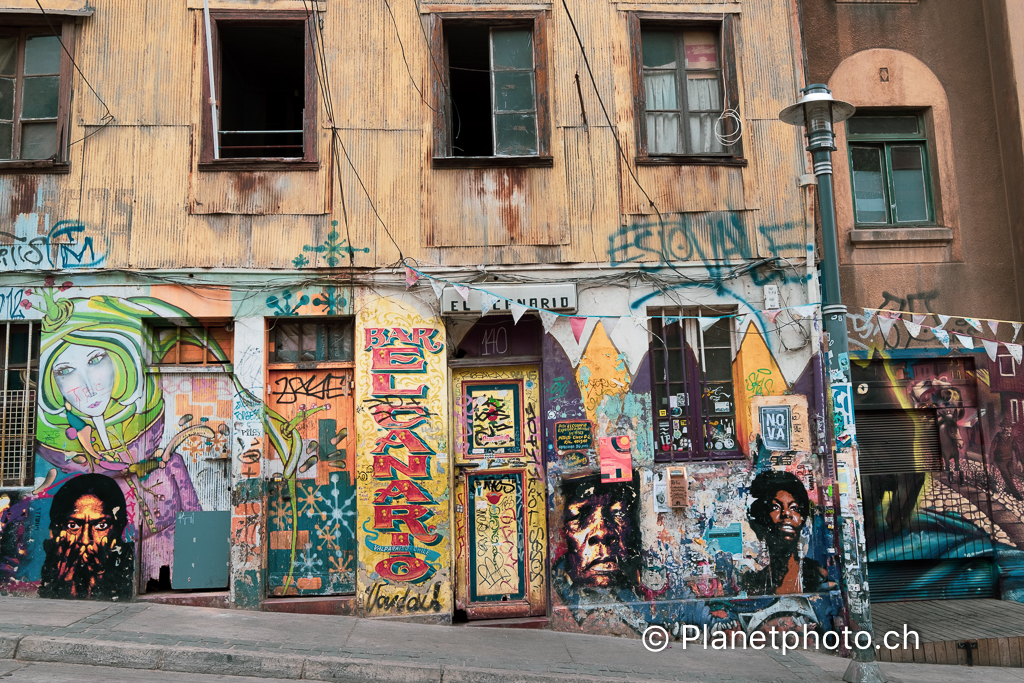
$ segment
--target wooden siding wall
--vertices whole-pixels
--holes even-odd
[[[643,166],[632,169],[662,215],[661,228],[686,224],[694,248],[678,251],[679,258],[804,255],[803,201],[796,180],[805,171],[800,131],[777,121],[777,113],[797,95],[796,62],[799,46],[791,31],[790,0],[670,3],[568,0],[614,128],[607,126],[562,3],[449,1],[441,5],[392,0],[393,22],[382,0],[322,0],[324,50],[338,134],[332,137],[323,94],[319,94],[319,171],[207,172],[197,170],[204,67],[201,3],[190,0],[106,0],[80,22],[76,61],[110,108],[115,121],[102,128],[105,109],[75,74],[72,141],[90,135],[72,147],[69,175],[1,175],[0,210],[9,230],[20,214],[39,213],[39,234],[58,220],[80,220],[108,243],[107,268],[225,267],[292,268],[295,256],[306,255],[309,267],[325,266],[324,256],[302,248],[322,244],[334,229],[356,249],[355,266],[372,267],[395,263],[400,254],[378,222],[378,213],[407,257],[440,264],[602,262],[616,257],[608,247],[625,240],[637,247],[630,260],[649,261],[664,258],[658,231],[639,228],[658,220],[624,164],[632,165],[637,151],[626,11],[730,13],[734,20],[746,168],[711,166]],[[555,167],[520,169],[432,169],[431,61],[425,37],[432,32],[433,12],[472,9],[547,10],[548,97],[553,124],[550,145]],[[214,0],[212,7],[296,9],[296,0]],[[741,226],[743,249],[720,249],[722,217],[734,214],[733,226]],[[346,229],[338,187],[339,171],[348,224]],[[581,81],[585,128],[575,77]],[[618,135],[626,160],[618,153],[613,132]]]

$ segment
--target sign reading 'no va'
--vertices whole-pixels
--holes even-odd
[[[766,449],[772,451],[791,451],[791,407],[786,405],[759,407],[759,419],[761,430],[761,437]]]

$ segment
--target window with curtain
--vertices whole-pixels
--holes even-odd
[[[732,319],[719,310],[667,308],[649,310],[649,323],[654,394],[655,460],[662,462],[742,458],[736,423],[737,409],[732,367],[735,354]]]
[[[660,26],[641,28],[642,79],[647,155],[724,155],[733,153],[732,145],[726,144],[732,131],[733,122],[722,118],[726,109],[720,27],[687,27],[672,29]]]
[[[850,159],[855,223],[858,227],[903,226],[926,225],[935,222],[929,166],[928,141],[923,113],[903,111],[860,112],[846,121],[848,147]]]

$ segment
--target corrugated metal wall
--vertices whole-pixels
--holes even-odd
[[[452,1],[434,5],[392,0],[393,21],[382,0],[325,0],[324,54],[338,134],[333,139],[322,93],[319,99],[318,171],[211,172],[198,170],[204,69],[201,3],[191,0],[108,0],[80,24],[76,59],[110,109],[116,122],[100,129],[105,110],[76,74],[72,140],[94,133],[72,147],[70,174],[3,178],[0,211],[12,224],[20,213],[48,214],[48,220],[79,219],[108,239],[107,266],[136,268],[201,267],[292,268],[301,255],[307,268],[327,265],[324,253],[304,249],[329,242],[332,231],[356,249],[356,266],[384,266],[398,261],[399,251],[380,225],[379,213],[404,254],[426,263],[460,264],[658,260],[668,257],[707,261],[778,254],[804,255],[803,201],[796,182],[805,164],[798,130],[777,121],[777,114],[797,94],[789,0],[746,0],[735,3],[568,1],[614,128],[608,127],[562,3]],[[435,10],[546,10],[552,168],[433,169],[432,61],[426,43]],[[637,149],[626,11],[730,13],[734,18],[746,166],[634,166]],[[215,0],[214,7],[300,7],[294,0],[242,3]],[[661,222],[627,170],[627,162],[662,215]],[[688,242],[665,251],[662,230]],[[349,222],[343,216],[339,181]],[[583,109],[575,82],[579,73]],[[340,169],[331,163],[335,147]]]

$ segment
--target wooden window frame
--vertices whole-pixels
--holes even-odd
[[[852,204],[854,229],[859,230],[934,227],[938,225],[938,208],[936,204],[932,165],[935,152],[929,133],[927,112],[921,109],[881,108],[865,108],[857,113],[866,118],[872,116],[914,116],[918,119],[919,134],[859,134],[851,133],[847,123],[846,134],[847,160],[850,168],[850,195]],[[890,150],[893,145],[919,145],[923,148],[924,156],[922,167],[924,172],[926,200],[929,216],[926,221],[895,221],[893,215],[892,195],[894,191],[892,166]],[[853,167],[852,154],[855,146],[869,146],[882,148],[884,160],[884,187],[886,194],[886,206],[887,220],[883,223],[866,223],[858,221],[856,189],[853,177]]]
[[[318,316],[313,318],[299,317],[281,317],[268,319],[267,332],[267,347],[268,369],[292,368],[297,369],[336,368],[354,368],[357,349],[356,344],[356,329],[354,316],[342,316],[330,317]],[[300,330],[298,353],[298,359],[294,361],[283,361],[277,359],[277,350],[275,330],[278,324],[319,325],[325,326],[350,324],[352,332],[352,360],[302,360],[302,340],[304,336]]]
[[[439,168],[553,167],[554,161],[551,152],[551,122],[549,73],[550,65],[547,43],[548,10],[536,11],[483,11],[435,13],[431,15],[432,24],[430,45],[433,118],[433,144],[432,167]],[[453,156],[449,99],[449,71],[444,35],[444,22],[471,23],[495,27],[510,27],[532,25],[534,49],[534,62],[538,148],[538,155],[470,157]]]
[[[643,71],[642,30],[653,28],[678,32],[688,29],[712,29],[718,32],[721,68],[721,78],[720,83],[723,87],[723,111],[733,110],[741,112],[737,70],[735,22],[731,14],[702,14],[629,11],[627,16],[632,62],[633,99],[636,134],[637,155],[634,162],[641,165],[708,165],[747,166],[747,161],[743,156],[743,137],[730,146],[732,151],[714,154],[666,153],[650,154],[647,145],[646,103]],[[730,126],[726,133],[733,132]],[[685,101],[685,88],[682,95]]]
[[[666,307],[648,310],[650,337],[649,343],[652,389],[652,421],[656,463],[676,463],[743,460],[747,457],[739,441],[738,431],[734,434],[736,448],[725,450],[708,449],[705,440],[705,422],[716,414],[708,411],[709,401],[705,400],[704,389],[708,384],[721,382],[705,379],[704,360],[688,359],[685,354],[687,346],[703,355],[705,349],[703,332],[693,316],[702,315],[721,316],[721,312],[706,311],[699,307]],[[687,419],[690,450],[662,450],[659,436],[659,424],[665,422],[671,424],[672,418]],[[670,377],[665,381],[659,380],[656,351],[659,346],[665,351],[664,372],[669,373],[669,353],[678,352],[683,355],[681,366],[685,374],[681,380]],[[664,338],[658,338],[650,321],[662,320],[657,329],[665,329],[664,320],[675,316],[690,316],[669,325],[681,325],[679,349],[669,349]],[[666,398],[683,392],[688,398],[686,409],[680,416],[672,416],[670,407],[666,406],[666,416],[660,415],[661,405],[658,401],[659,385],[664,385]],[[738,430],[741,409],[735,377],[731,377],[734,429]],[[735,332],[730,326],[730,368],[735,361],[738,351]],[[672,385],[686,387],[685,391],[672,394]],[[696,349],[690,342],[693,338],[699,341]]]
[[[223,79],[219,76],[222,71],[219,26],[224,24],[268,26],[303,23],[305,30],[305,111],[303,125],[303,157],[261,157],[222,159],[214,159],[214,136],[210,100],[209,70],[206,55],[206,34],[200,18],[201,45],[203,58],[201,62],[203,93],[201,105],[202,111],[202,127],[200,157],[198,167],[200,171],[315,170],[320,167],[317,155],[318,85],[316,57],[317,13],[294,10],[210,10],[211,38],[213,48],[214,68],[217,74],[217,101],[220,102]]]
[[[165,368],[172,367],[195,368],[215,366],[222,367],[233,363],[233,344],[231,349],[222,349],[228,358],[222,361],[210,359],[209,347],[207,343],[210,338],[210,328],[222,327],[227,328],[233,324],[232,319],[205,319],[196,321],[188,321],[188,324],[153,324],[149,325],[150,333],[155,337],[163,330],[174,329],[179,337],[174,347],[175,359],[170,361],[154,358],[151,365],[155,368]],[[202,362],[181,362],[181,329],[196,329],[202,327],[204,331],[203,342]],[[228,328],[226,332],[232,332]]]
[[[32,487],[34,480],[36,433],[36,409],[38,389],[30,388],[34,378],[36,387],[39,385],[39,353],[41,329],[40,322],[35,320],[0,320],[0,343],[2,347],[2,367],[3,376],[0,382],[0,487]],[[26,356],[23,363],[11,358],[11,336],[12,328],[26,327]],[[22,390],[10,389],[10,372],[25,372],[26,385]],[[20,456],[11,452],[21,450]],[[6,478],[4,474],[16,474]]]
[[[0,173],[44,173],[65,174],[70,172],[69,153],[70,120],[73,66],[70,54],[74,55],[75,39],[75,18],[61,15],[43,17],[38,15],[2,14],[0,18],[0,34],[17,35],[19,39],[16,72],[12,153],[20,144],[20,110],[22,90],[25,42],[28,35],[54,35],[52,28],[60,31],[59,37],[64,46],[61,52],[57,120],[56,158],[37,160],[16,159],[0,160]]]

